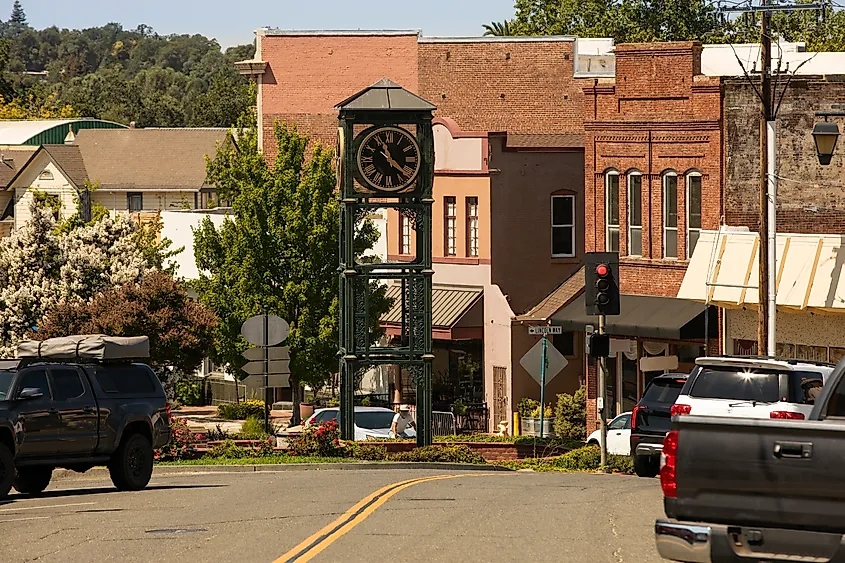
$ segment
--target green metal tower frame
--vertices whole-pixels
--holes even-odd
[[[342,438],[354,441],[354,395],[356,376],[377,365],[398,365],[406,368],[415,381],[417,392],[417,446],[430,445],[432,441],[432,288],[432,194],[434,174],[434,143],[432,123],[435,106],[386,78],[336,105],[339,115],[338,146],[338,171],[341,205],[340,217],[341,227],[339,262],[340,291],[339,364],[341,389],[340,396],[340,423]],[[356,156],[363,132],[375,126],[402,127],[413,134],[420,148],[420,168],[415,182],[400,192],[377,191],[363,186],[357,179]],[[367,264],[356,262],[353,243],[356,225],[372,212],[384,208],[391,208],[408,217],[416,233],[416,255],[414,261]],[[402,336],[399,344],[386,347],[371,346],[368,292],[370,282],[396,279],[402,284]]]

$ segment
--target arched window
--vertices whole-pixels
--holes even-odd
[[[53,180],[54,178],[52,171],[48,170],[43,170],[39,175],[39,179],[42,180]]]
[[[687,258],[691,258],[695,247],[699,238],[702,225],[701,217],[702,213],[702,177],[700,173],[696,171],[687,174],[686,179],[687,239]]]
[[[663,254],[665,258],[678,258],[678,207],[677,190],[678,178],[676,173],[671,171],[665,173],[663,177],[663,215],[664,221]]]
[[[605,202],[606,212],[606,251],[611,252],[619,252],[619,173],[616,171],[608,171],[605,176],[605,180],[606,198]]]
[[[638,171],[630,171],[627,176],[628,196],[628,254],[632,256],[642,256],[642,174]]]

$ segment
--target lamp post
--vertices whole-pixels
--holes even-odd
[[[817,112],[816,116],[825,118],[825,122],[817,122],[814,126],[812,133],[819,163],[825,166],[830,164],[840,133],[837,123],[828,122],[827,118],[832,116],[845,117],[845,112]]]

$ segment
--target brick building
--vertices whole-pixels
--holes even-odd
[[[334,103],[386,77],[436,104],[434,210],[435,302],[458,304],[436,319],[434,334],[439,354],[434,371],[456,372],[458,359],[477,349],[481,366],[480,386],[474,378],[464,402],[481,402],[485,428],[507,419],[520,396],[539,396],[539,388],[517,362],[536,340],[522,324],[512,325],[513,317],[526,311],[580,267],[584,245],[583,89],[598,76],[612,75],[612,58],[607,56],[610,40],[577,41],[572,37],[514,38],[427,38],[416,32],[305,32],[258,29],[255,60],[238,63],[242,73],[254,75],[259,83],[258,102],[264,152],[272,158],[275,152],[272,130],[275,121],[288,121],[321,142],[334,147],[337,123]],[[548,392],[574,391],[583,372],[583,335],[571,333],[557,342],[571,359],[571,367],[549,387]],[[394,213],[387,213],[388,259],[405,261],[414,245],[408,225]],[[383,320],[390,331],[395,316],[392,312]],[[394,389],[404,384],[389,376]]]

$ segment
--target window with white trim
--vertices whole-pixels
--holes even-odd
[[[691,172],[686,176],[687,194],[686,200],[687,216],[687,257],[691,258],[695,247],[699,239],[702,223],[701,219],[702,211],[702,177],[700,173],[696,172]]]
[[[628,188],[628,255],[635,256],[642,256],[642,174],[638,171],[633,171],[628,174],[627,180]]]
[[[551,202],[552,257],[575,257],[575,196],[571,195],[554,195]]]
[[[606,200],[606,251],[611,252],[619,252],[619,173],[615,171],[611,171],[606,174],[605,178]]]
[[[399,240],[400,244],[399,253],[405,255],[410,254],[410,241],[411,237],[410,232],[411,228],[410,221],[410,216],[400,213],[399,230]]]
[[[143,193],[127,193],[127,206],[130,212],[141,212],[143,209]]]
[[[664,221],[663,256],[666,258],[678,258],[678,208],[677,191],[678,177],[676,173],[672,172],[667,172],[663,177],[663,217]]]
[[[444,223],[445,233],[445,256],[456,256],[457,226],[457,219],[456,198],[453,196],[446,196],[444,202],[444,207],[445,219]]]

